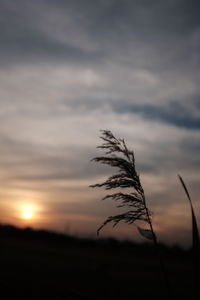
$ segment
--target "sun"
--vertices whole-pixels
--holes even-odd
[[[29,220],[27,219],[32,219],[33,217],[33,215],[32,208],[27,206],[28,207],[24,207],[22,213],[23,218]]]

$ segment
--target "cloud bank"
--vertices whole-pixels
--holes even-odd
[[[0,90],[1,117],[0,136],[1,140],[0,151],[1,204],[4,211],[2,220],[22,224],[15,217],[15,209],[20,201],[33,201],[41,210],[37,222],[31,225],[64,230],[66,222],[70,223],[71,231],[77,234],[95,234],[96,229],[103,219],[115,209],[113,204],[98,202],[104,192],[88,190],[88,185],[105,178],[112,170],[91,163],[90,159],[98,153],[95,148],[99,143],[99,129],[111,129],[118,137],[124,137],[128,145],[135,150],[136,160],[151,208],[155,212],[154,221],[161,238],[169,242],[177,241],[179,232],[180,243],[190,242],[181,232],[187,232],[190,223],[183,192],[179,186],[176,174],[180,172],[193,192],[193,198],[197,200],[199,191],[200,107],[199,69],[200,65],[200,22],[198,14],[200,4],[196,1],[153,1],[150,6],[149,1],[113,0],[38,1],[30,2],[23,0],[16,1],[1,0]],[[137,239],[137,233],[124,225],[115,230],[107,229],[104,234]]]

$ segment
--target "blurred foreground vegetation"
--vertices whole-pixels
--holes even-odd
[[[137,296],[141,299],[153,297],[155,299],[167,299],[165,287],[153,245],[151,243],[145,244],[137,244],[127,241],[122,242],[112,239],[82,239],[74,237],[41,230],[33,230],[29,228],[21,229],[12,226],[0,225],[0,285],[1,295],[4,294],[3,299],[84,299],[136,299]],[[173,294],[177,299],[192,298],[193,285],[192,280],[192,258],[190,250],[184,250],[178,247],[168,247],[160,244],[161,254],[163,258],[166,268]]]

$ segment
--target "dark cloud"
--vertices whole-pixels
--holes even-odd
[[[45,3],[51,3],[52,7],[59,8],[67,12],[69,10],[77,14],[80,12],[84,17],[80,18],[92,31],[98,30],[97,33],[101,32],[109,34],[110,30],[117,29],[123,29],[123,26],[119,26],[124,24],[124,29],[132,29],[132,34],[140,34],[143,32],[147,34],[152,31],[165,33],[168,32],[176,34],[177,32],[186,33],[183,29],[187,30],[199,26],[200,22],[199,19],[198,10],[200,7],[199,2],[195,0],[189,2],[186,0],[171,0],[164,3],[158,0],[154,0],[150,4],[148,0],[143,1],[137,0],[106,0],[100,1],[96,0],[94,1],[90,0],[82,1],[78,0],[72,1],[66,1],[60,0],[55,3],[54,1],[48,1]]]
[[[45,1],[36,1],[35,5],[27,5],[26,1],[19,1],[17,7],[14,3],[2,1],[2,7],[0,15],[1,19],[1,25],[0,29],[1,41],[0,58],[3,65],[17,63],[30,63],[36,60],[43,60],[43,62],[56,59],[57,60],[76,63],[86,63],[100,59],[101,59],[103,53],[99,50],[87,52],[82,48],[66,42],[59,41],[46,34],[41,29],[39,24],[43,24],[42,18],[43,16],[38,13],[40,9],[44,9],[43,14],[47,16],[49,12],[47,2],[45,5]],[[66,19],[69,12],[66,6]],[[10,59],[5,62],[5,58]]]
[[[199,27],[200,23],[198,13],[199,9],[199,5],[198,1],[155,1],[151,4],[147,1],[116,0],[102,1],[59,1],[35,1],[31,3],[27,3],[27,1],[18,1],[17,5],[11,1],[1,1],[1,59],[3,62],[6,57],[10,58],[6,63],[17,61],[27,61],[37,59],[41,60],[54,59],[81,63],[93,61],[97,62],[98,59],[106,58],[112,59],[114,53],[126,52],[127,47],[136,54],[136,60],[131,62],[136,64],[137,58],[138,48],[145,47],[151,52],[154,51],[161,56],[166,47],[170,53],[170,48],[178,47],[174,38],[178,41],[177,36],[186,36]],[[62,33],[63,40],[55,38],[59,31]],[[93,49],[86,45],[91,43],[96,45]],[[160,63],[165,62],[165,58],[163,56]],[[79,41],[74,43],[74,40]],[[140,66],[142,62],[140,59]]]
[[[129,99],[123,99],[114,101],[111,99],[107,100],[102,99],[101,104],[102,111],[107,110],[113,111],[119,114],[139,115],[145,120],[149,120],[153,122],[157,122],[169,124],[174,126],[180,128],[191,130],[200,130],[200,98],[197,98],[197,96],[189,96],[188,99],[184,99],[178,101],[166,100],[166,104],[161,105],[157,104],[139,104],[140,101],[136,101]],[[62,103],[66,106],[69,106],[76,110],[79,106],[83,108],[83,112],[87,111],[88,109],[92,110],[96,110],[99,106],[99,101],[94,101],[94,99],[87,98],[89,99],[83,99],[83,103],[79,100],[64,102]]]
[[[194,102],[190,100],[190,106],[193,105],[198,112],[197,116],[195,116],[193,111],[191,111],[190,107],[186,107],[185,105],[181,103],[176,101],[172,101],[166,105],[161,106],[157,105],[144,104],[140,105],[136,104],[125,105],[121,104],[115,106],[114,108],[117,112],[122,113],[130,113],[139,114],[145,119],[153,121],[158,121],[176,126],[177,127],[183,128],[191,130],[200,130],[200,110],[198,109],[199,101],[195,100]]]
[[[65,45],[57,43],[53,41],[49,40],[44,36],[40,36],[40,34],[37,35],[26,38],[25,37],[25,41],[21,41],[20,39],[16,42],[12,40],[7,42],[3,44],[0,51],[1,57],[1,62],[4,67],[5,65],[5,59],[9,59],[6,64],[25,63],[34,63],[34,61],[39,60],[43,61],[43,63],[47,62],[51,59],[53,63],[55,59],[59,62],[63,61],[72,63],[77,64],[77,63],[82,64],[89,63],[94,60],[101,61],[103,54],[99,52],[93,53],[89,53],[80,48],[65,44]]]

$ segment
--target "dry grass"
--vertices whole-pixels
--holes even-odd
[[[126,212],[113,216],[108,217],[98,230],[98,232],[107,224],[112,222],[115,227],[120,221],[124,221],[126,223],[131,224],[137,221],[143,221],[147,223],[150,227],[150,232],[141,228],[139,232],[152,239],[156,238],[152,228],[151,219],[151,215],[149,210],[146,205],[146,201],[144,191],[140,181],[140,179],[135,167],[135,161],[134,152],[129,150],[126,145],[125,141],[122,139],[118,139],[113,135],[111,131],[105,130],[102,133],[101,139],[103,140],[103,145],[96,147],[106,151],[104,156],[95,157],[92,161],[98,162],[109,165],[118,169],[117,173],[111,176],[104,182],[91,185],[91,187],[103,187],[108,190],[119,188],[125,190],[125,188],[128,192],[119,192],[111,194],[106,195],[103,200],[107,199],[111,199],[115,201],[120,202],[116,207],[125,207],[129,208]],[[133,191],[129,192],[132,187]]]
[[[108,165],[117,168],[118,172],[110,177],[102,183],[91,185],[91,187],[103,187],[108,190],[119,188],[127,192],[119,192],[111,194],[107,194],[103,199],[111,199],[120,203],[117,207],[125,207],[129,209],[125,212],[114,216],[109,216],[98,229],[97,233],[99,233],[102,228],[109,223],[113,223],[113,227],[122,221],[128,224],[132,224],[138,221],[144,221],[149,228],[147,230],[136,225],[140,234],[148,239],[153,240],[157,253],[161,269],[169,296],[171,299],[171,294],[165,268],[160,253],[156,235],[153,228],[151,214],[146,204],[145,194],[138,174],[136,170],[134,152],[128,149],[124,140],[115,137],[111,131],[103,129],[101,138],[104,144],[96,147],[106,152],[103,156],[94,157],[93,161]]]

